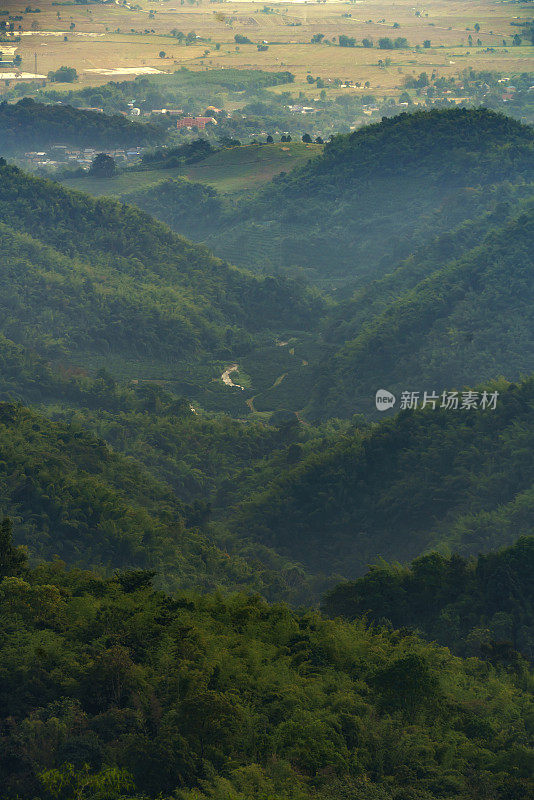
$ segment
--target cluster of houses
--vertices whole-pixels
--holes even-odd
[[[497,82],[501,84],[507,84],[501,88],[503,88],[503,92],[501,96],[502,101],[507,102],[514,99],[514,96],[518,90],[515,86],[508,84],[505,79],[502,79]],[[528,91],[530,92],[534,91],[534,87],[530,87]],[[484,84],[483,87],[484,89],[487,84]],[[489,85],[488,90],[489,92]]]
[[[97,154],[103,150],[92,148],[77,148],[60,144],[56,144],[49,147],[47,151],[33,152],[35,151],[25,153],[24,158],[32,168],[52,168],[68,166],[85,168],[89,167]],[[138,148],[106,150],[107,154],[113,157],[117,163],[129,164],[139,161],[145,148],[137,147]]]
[[[166,108],[156,109],[146,112],[143,116],[150,117],[151,115],[162,116],[166,116],[172,118],[176,118],[176,127],[179,129],[193,129],[204,130],[208,124],[217,125],[218,121],[215,115],[222,115],[227,116],[226,112],[222,109],[217,108],[213,106],[209,106],[206,110],[206,115],[199,115],[195,116],[186,114],[183,109],[170,109]],[[131,117],[138,117],[142,115],[141,110],[132,102],[130,102],[127,114]]]

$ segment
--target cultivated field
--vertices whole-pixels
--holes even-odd
[[[64,65],[77,68],[80,85],[95,85],[114,80],[132,79],[137,74],[174,71],[182,65],[200,70],[216,67],[257,67],[268,70],[288,69],[297,76],[293,88],[313,97],[318,89],[305,81],[309,71],[315,77],[366,82],[376,95],[400,92],[406,75],[427,71],[450,77],[466,68],[489,69],[509,74],[532,70],[534,50],[523,37],[521,46],[512,46],[513,35],[522,32],[519,23],[532,17],[531,4],[504,2],[461,2],[437,0],[428,4],[414,4],[412,0],[351,2],[301,3],[228,2],[218,3],[188,0],[182,6],[179,0],[142,0],[136,5],[98,4],[79,6],[38,0],[39,13],[23,13],[24,3],[6,5],[12,15],[21,16],[22,35],[15,52],[22,57],[21,72],[46,76],[49,71]],[[410,48],[386,51],[373,48],[337,46],[340,34],[355,39],[358,46],[365,37],[377,44],[379,37],[406,38]],[[193,32],[202,39],[186,46],[170,33],[174,31]],[[311,37],[321,33],[330,43],[310,44]],[[236,33],[250,39],[252,44],[235,44]],[[329,88],[329,92],[353,92],[359,89]],[[0,68],[0,74],[13,75],[13,67]],[[258,52],[257,43],[268,42],[268,49]],[[387,66],[377,64],[387,56],[392,60]],[[423,47],[425,40],[430,40],[430,47]],[[277,87],[272,91],[283,91],[285,87]],[[0,81],[0,92],[6,84]]]

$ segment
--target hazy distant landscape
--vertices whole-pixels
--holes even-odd
[[[529,2],[320,2],[46,0],[28,6],[8,1],[0,14],[0,800],[530,800],[534,795],[534,193],[534,22]]]

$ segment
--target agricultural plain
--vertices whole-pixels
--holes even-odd
[[[143,74],[171,73],[182,66],[196,70],[257,67],[264,70],[288,70],[296,76],[291,87],[313,98],[318,88],[307,81],[307,75],[320,76],[329,92],[338,94],[371,91],[378,96],[399,95],[407,77],[424,71],[446,77],[459,75],[467,68],[515,74],[530,71],[534,51],[525,26],[533,13],[528,3],[490,2],[436,2],[414,5],[413,0],[400,0],[393,4],[372,0],[364,2],[289,3],[213,2],[145,1],[135,4],[99,4],[77,5],[46,0],[39,3],[39,10],[28,13],[10,3],[1,19],[14,19],[14,36],[4,42],[5,52],[14,52],[22,58],[20,66],[0,68],[0,93],[18,81],[37,74],[43,82],[50,72],[64,65],[77,69],[79,86],[104,84],[110,80],[127,80]],[[378,48],[380,38],[406,39],[406,46],[387,52]],[[356,40],[353,47],[339,46],[340,36]],[[339,87],[339,83],[358,83],[362,86]],[[236,37],[248,39],[250,43],[236,43]],[[364,39],[373,43],[373,47],[361,46]],[[271,91],[281,92],[288,87],[279,86]],[[311,43],[319,35],[321,43]]]

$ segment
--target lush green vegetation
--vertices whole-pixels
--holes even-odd
[[[301,560],[309,568],[356,578],[379,557],[405,562],[433,549],[469,555],[514,543],[519,535],[530,535],[534,517],[534,470],[532,458],[534,380],[518,384],[495,383],[493,389],[501,392],[495,410],[449,410],[441,408],[399,412],[398,416],[364,430],[360,426],[339,436],[338,440],[328,446],[323,444],[240,506],[233,523],[234,530]]]
[[[448,206],[452,203],[460,213],[453,196],[468,187],[485,189],[508,182],[532,183],[533,135],[531,128],[502,115],[486,110],[451,109],[399,115],[362,128],[349,135],[336,137],[326,145],[322,156],[263,187],[254,198],[244,200],[237,208],[230,206],[221,214],[219,208],[205,219],[204,241],[218,253],[238,263],[246,262],[268,271],[280,267],[304,267],[313,279],[334,279],[340,275],[361,285],[391,270],[391,265],[448,228]],[[487,191],[477,195],[474,207],[468,202],[456,224],[477,215],[483,210],[495,210],[496,192]]]
[[[165,180],[141,190],[132,192],[128,195],[128,200],[167,224],[178,232],[187,230],[190,237],[197,240],[201,239],[205,229],[205,217],[219,216],[223,207],[223,201],[218,191],[212,187],[188,180],[181,178]]]
[[[2,466],[2,502],[19,521],[18,530],[20,541],[31,546],[32,556],[51,557],[56,554],[71,562],[113,565],[124,563],[137,564],[156,555],[158,535],[162,530],[154,515],[175,524],[178,538],[183,528],[183,511],[178,503],[173,504],[171,495],[156,484],[134,464],[112,454],[104,444],[79,428],[51,422],[23,408],[10,404],[1,404]]]
[[[312,611],[298,616],[283,605],[269,606],[257,596],[224,597],[180,592],[171,597],[151,589],[152,571],[128,570],[104,581],[88,571],[65,571],[59,562],[29,570],[12,543],[8,521],[0,527],[2,630],[0,637],[1,705],[6,722],[1,731],[0,777],[5,800],[68,800],[79,795],[90,800],[122,800],[172,796],[182,800],[286,798],[290,800],[398,800],[404,798],[423,800],[467,800],[485,794],[499,800],[527,800],[533,792],[530,748],[534,710],[526,666],[519,662],[511,673],[473,659],[464,661],[409,634],[366,628],[365,624],[325,620]]]
[[[113,368],[117,358],[130,359],[132,379],[140,377],[136,363],[147,361],[167,369],[168,376],[185,378],[184,371],[195,363],[231,358],[236,348],[247,349],[253,345],[253,331],[287,325],[308,325],[321,306],[318,298],[281,277],[260,280],[213,257],[205,248],[190,244],[139,210],[108,199],[95,200],[45,180],[28,177],[12,166],[0,167],[4,192],[0,201],[3,248],[2,291],[4,310],[0,332],[9,339],[48,358],[87,369],[96,360]]]
[[[331,142],[320,158],[265,187],[260,193],[239,203],[210,186],[183,180],[171,180],[128,193],[127,197],[177,230],[219,248],[233,237],[236,258],[272,268],[271,254],[287,267],[291,265],[286,246],[292,235],[293,217],[283,210],[292,191],[297,215],[317,198],[323,198],[320,214],[311,213],[298,259],[310,245],[315,264],[323,257],[312,232],[315,225],[324,223],[329,263],[335,263],[338,244],[346,237],[360,237],[356,246],[370,248],[365,257],[354,258],[359,268],[387,275],[365,283],[363,273],[352,274],[352,283],[339,292],[323,318],[313,357],[303,356],[303,366],[281,369],[268,386],[262,386],[261,368],[242,349],[238,358],[251,378],[255,409],[260,412],[287,408],[304,413],[308,419],[349,418],[356,412],[373,413],[375,390],[384,386],[399,396],[402,391],[444,390],[485,381],[502,374],[513,380],[534,370],[531,314],[532,188],[532,131],[527,126],[485,110],[458,110],[404,115]],[[365,224],[348,225],[346,220],[353,217],[344,202],[365,204]],[[410,228],[399,237],[385,235],[383,228],[395,217]],[[214,153],[198,165],[216,182]],[[338,221],[341,233],[326,219],[339,208],[346,208]],[[262,151],[275,145],[220,151],[235,156],[242,149]],[[234,413],[247,414],[245,404],[235,401]],[[308,187],[301,203],[297,199],[299,185]],[[387,257],[380,257],[374,246],[387,249]],[[331,281],[321,271],[322,283],[330,288]],[[387,193],[377,206],[375,192]],[[264,228],[265,208],[272,216]],[[442,153],[447,152],[447,168],[443,168]],[[344,249],[345,254],[356,253],[352,245]],[[388,209],[388,205],[397,204],[394,216]],[[376,224],[368,220],[377,211]],[[220,407],[206,400],[207,408]]]
[[[95,199],[0,163],[0,242],[0,509],[14,521],[0,521],[0,783],[4,800],[528,800],[532,797],[533,661],[534,377],[515,384],[497,376],[533,372],[531,129],[484,110],[403,116],[329,143],[322,156],[240,203],[196,181],[172,180],[130,194],[134,202],[201,240],[209,235],[253,260],[306,266],[312,255],[323,278],[328,249],[333,273],[358,279],[326,300],[297,276],[260,277],[215,258],[205,246],[189,242],[139,208],[107,198]],[[377,388],[439,392],[480,382],[499,393],[495,409],[416,409],[373,423],[367,413]],[[148,153],[140,172],[200,167],[222,155],[205,143]],[[282,605],[314,604],[327,589],[323,615]],[[364,276],[387,274],[361,287]],[[293,247],[300,260],[286,260]]]
[[[336,427],[325,426],[318,428],[289,422],[278,426],[257,421],[242,422],[222,414],[210,415],[193,413],[188,402],[176,400],[175,396],[148,381],[137,387],[131,398],[122,397],[123,407],[120,411],[115,408],[105,410],[103,398],[99,407],[68,409],[49,406],[48,413],[54,419],[71,422],[94,431],[117,451],[133,457],[169,486],[183,501],[190,502],[200,499],[210,502],[219,517],[224,516],[228,505],[280,471],[285,469],[322,441],[336,439]],[[130,398],[130,408],[124,407]]]
[[[197,162],[207,157],[214,149],[210,143],[206,140],[200,138],[174,147],[161,147],[144,153],[141,160],[141,167],[149,166],[150,168],[157,167],[169,168]]]
[[[69,564],[91,566],[108,573],[114,568],[156,568],[160,584],[169,588],[245,588],[261,592],[264,596],[302,600],[322,588],[293,563],[260,546],[254,549],[210,525],[210,501],[213,490],[240,469],[230,462],[231,451],[241,446],[243,452],[238,459],[242,466],[248,444],[251,459],[260,462],[262,453],[284,448],[284,441],[277,440],[276,431],[255,430],[246,437],[230,430],[224,439],[224,423],[187,426],[182,419],[193,416],[187,404],[175,403],[161,414],[159,424],[145,412],[129,419],[131,425],[136,419],[143,430],[126,450],[130,453],[140,450],[144,439],[153,450],[137,461],[112,450],[104,440],[86,432],[92,420],[80,411],[72,421],[53,421],[13,403],[0,403],[0,478],[2,508],[16,520],[16,542],[27,546],[32,561],[59,557]],[[174,438],[186,437],[182,443],[157,454],[156,432],[163,436],[175,429]],[[205,462],[198,455],[199,442],[210,448],[220,441],[222,456]],[[112,441],[118,431],[127,436],[127,423],[108,424],[103,412],[101,424]],[[171,476],[171,452],[179,475]],[[212,438],[202,427],[213,430]]]
[[[321,249],[315,247],[312,227],[323,222],[346,194],[348,203],[365,202],[366,220],[373,212],[372,192],[382,192],[402,174],[402,188],[388,190],[375,224],[347,225],[348,213],[338,220],[344,231],[338,235],[333,224],[324,229],[328,239],[334,231],[336,242],[328,244],[328,259],[335,261],[335,249],[345,236],[362,236],[389,251],[383,260],[371,249],[358,266],[389,274],[354,291],[352,286],[337,294],[338,302],[329,308],[322,324],[321,351],[301,369],[279,370],[280,384],[258,391],[252,364],[252,396],[257,396],[256,411],[268,411],[283,407],[303,411],[308,418],[351,417],[354,412],[373,413],[374,394],[381,385],[399,394],[404,390],[441,390],[484,381],[501,374],[513,380],[534,370],[531,313],[530,256],[532,241],[531,129],[492,112],[458,110],[404,115],[331,142],[322,156],[265,188],[255,199],[237,204],[212,187],[182,180],[171,180],[128,193],[126,197],[180,231],[224,248],[224,242],[235,236],[236,258],[253,262],[261,259],[264,269],[271,267],[270,253],[290,265],[286,246],[294,223],[282,209],[291,191],[309,181],[305,199],[294,206],[296,214],[328,190],[337,204],[324,202],[320,215],[312,214],[299,255],[312,243],[314,261],[321,261]],[[383,234],[382,222],[391,220],[386,204],[397,203],[397,217],[412,228],[395,239]],[[250,234],[244,234],[243,209],[250,207]],[[261,221],[267,205],[274,215],[264,230]],[[232,407],[240,416],[248,412],[237,401]],[[414,202],[420,211],[406,213],[406,203]],[[355,198],[353,183],[367,189]],[[446,170],[440,160],[444,149],[448,153]],[[216,152],[200,163],[206,168]],[[248,355],[241,350],[239,360],[246,362]],[[403,158],[392,158],[398,148]],[[382,356],[377,363],[377,343]]]
[[[328,369],[318,380],[310,408],[315,415],[350,415],[355,410],[373,414],[376,389],[387,388],[399,397],[403,391],[429,392],[456,389],[503,375],[512,380],[534,372],[532,253],[534,249],[534,219],[531,205],[527,205],[506,223],[506,207],[443,236],[430,247],[410,257],[393,273],[358,293],[349,302],[333,310],[325,331],[331,345]]]
[[[55,144],[64,145],[89,146],[97,148],[116,148],[128,146],[155,145],[163,141],[165,137],[164,131],[157,126],[131,121],[120,115],[108,115],[93,111],[80,110],[67,105],[53,105],[36,102],[30,98],[25,98],[16,103],[0,103],[0,138],[3,155],[19,154],[29,150],[40,150]]]
[[[468,560],[456,555],[445,557],[435,553],[418,558],[409,568],[398,565],[378,564],[363,577],[353,582],[341,584],[329,592],[325,600],[327,614],[354,619],[366,615],[368,619],[380,624],[388,622],[395,628],[413,628],[464,656],[482,656],[498,663],[517,664],[517,650],[534,662],[534,537],[525,537],[509,548]]]
[[[324,338],[329,344],[338,345],[356,338],[363,326],[389,307],[395,299],[403,296],[446,264],[460,259],[482,243],[489,231],[498,230],[515,219],[523,211],[528,211],[532,192],[531,184],[506,184],[476,189],[471,187],[455,192],[439,210],[429,215],[429,225],[437,216],[444,218],[441,223],[447,229],[438,233],[427,242],[416,247],[408,258],[392,260],[392,269],[380,279],[374,280],[355,291],[349,284],[342,292],[338,292],[339,302],[330,310],[323,327]],[[489,204],[493,209],[488,213],[488,194],[491,198]],[[466,220],[466,207],[470,211]]]

